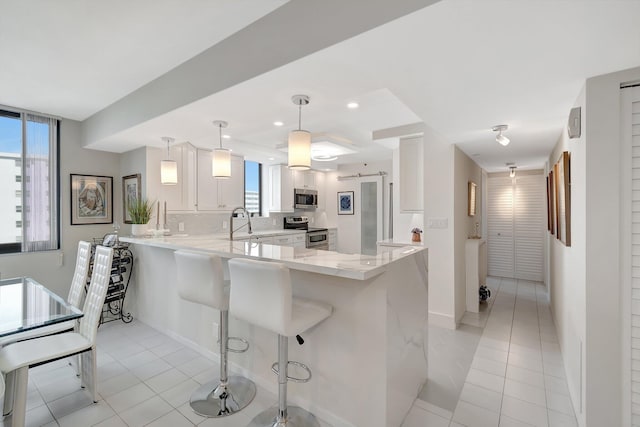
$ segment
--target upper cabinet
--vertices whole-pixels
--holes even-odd
[[[294,181],[293,172],[285,165],[271,165],[269,168],[268,190],[269,194],[269,212],[294,212]]]
[[[208,150],[197,149],[197,211],[230,211],[239,206],[244,206],[244,160],[242,156],[231,155],[231,178],[227,179],[217,179],[212,177],[212,152]]]
[[[170,158],[177,162],[178,185],[162,185],[162,196],[167,203],[167,210],[172,211],[192,211],[196,209],[196,159],[197,151],[195,147],[188,143],[181,143],[170,148]]]
[[[295,170],[297,171],[293,171],[294,183],[294,188],[298,188],[315,189],[316,187],[316,172],[311,170],[305,171]]]
[[[423,169],[424,165],[423,156],[424,149],[422,136],[407,138],[401,138],[399,146],[399,180],[400,208],[400,212],[423,212]]]

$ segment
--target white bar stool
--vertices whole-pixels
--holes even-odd
[[[177,269],[179,295],[183,299],[214,308],[220,312],[219,326],[220,378],[202,385],[193,393],[190,399],[190,405],[197,414],[207,417],[224,417],[240,411],[252,401],[256,393],[256,385],[248,379],[240,376],[228,377],[228,351],[237,352],[245,352],[248,348],[248,341],[228,336],[228,322],[229,304],[228,281],[224,281],[224,274],[221,260],[216,255],[181,250],[174,253]],[[229,349],[228,344],[229,339],[238,339],[247,345],[241,350]]]
[[[315,416],[301,408],[287,405],[287,381],[308,382],[311,377],[311,370],[301,363],[288,361],[288,337],[296,336],[314,326],[331,315],[333,308],[329,305],[315,301],[293,297],[290,273],[287,267],[279,263],[236,258],[229,261],[229,266],[231,282],[230,309],[235,317],[272,331],[278,334],[278,361],[271,369],[278,374],[279,392],[278,407],[269,408],[256,416],[247,427],[319,427],[320,425]],[[305,369],[309,374],[307,378],[294,378],[288,376],[288,367],[290,363]],[[302,343],[301,337],[298,342]]]

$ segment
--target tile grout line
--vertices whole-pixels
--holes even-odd
[[[519,284],[518,279],[512,279],[515,280],[515,286],[513,304],[511,322],[511,327],[509,337],[508,349],[507,354],[507,359],[505,371],[505,375],[503,383],[503,387],[499,415],[498,419],[500,424],[502,416],[502,409],[504,402],[505,390],[504,390],[506,383],[507,370],[509,365],[509,360],[511,347],[511,343],[513,331],[513,326],[515,315],[515,311],[517,300],[518,290]],[[503,280],[501,277],[501,281]]]

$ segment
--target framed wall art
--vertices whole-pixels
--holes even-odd
[[[123,209],[123,217],[124,223],[131,224],[132,222],[129,212],[129,207],[132,203],[141,200],[141,174],[134,174],[132,175],[124,176],[122,179],[122,187]]]
[[[352,191],[337,192],[338,204],[338,215],[354,215],[354,208],[353,204],[354,192]]]
[[[472,217],[476,215],[476,188],[477,186],[475,182],[469,180],[468,185],[468,216],[472,216]]]
[[[556,187],[557,191],[558,231],[557,238],[569,248],[571,245],[571,197],[570,164],[570,153],[565,150],[561,155],[556,165],[557,169]]]
[[[102,176],[71,174],[71,225],[98,224],[108,224],[113,223],[113,177]]]

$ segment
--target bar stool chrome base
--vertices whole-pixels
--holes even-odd
[[[314,415],[299,407],[295,406],[287,406],[287,416],[285,420],[279,421],[277,419],[279,412],[278,406],[274,406],[264,411],[256,416],[247,427],[321,427],[317,419]]]
[[[254,383],[246,378],[238,376],[232,376],[228,378],[227,386],[222,385],[219,381],[213,381],[202,385],[191,395],[190,404],[195,413],[205,417],[223,417],[231,415],[241,410],[251,403],[256,394],[256,387]]]

